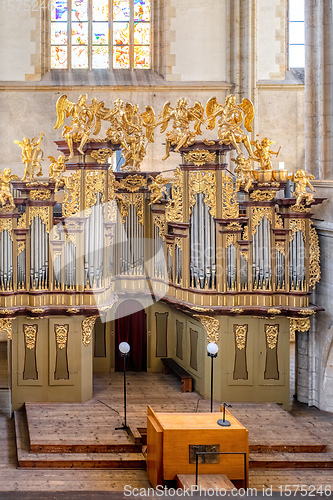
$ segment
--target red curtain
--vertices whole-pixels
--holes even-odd
[[[115,367],[116,371],[120,371],[124,370],[123,359],[120,354],[118,347],[121,342],[127,342],[130,346],[130,354],[126,361],[127,370],[132,371],[146,371],[147,363],[146,315],[140,303],[135,300],[128,300],[123,302],[118,306],[115,323]]]

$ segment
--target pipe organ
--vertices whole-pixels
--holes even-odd
[[[180,161],[167,190],[162,191],[160,173],[147,173],[135,170],[113,172],[107,160],[119,146],[107,140],[88,139],[84,147],[84,156],[77,150],[79,143],[74,141],[73,156],[64,166],[62,176],[11,182],[14,204],[3,206],[0,215],[0,327],[11,318],[18,358],[13,364],[16,395],[13,404],[18,406],[27,399],[43,398],[37,387],[48,385],[48,399],[59,400],[63,397],[80,401],[91,394],[91,382],[87,382],[92,353],[84,350],[91,344],[96,316],[114,313],[118,302],[130,297],[140,300],[151,296],[154,308],[162,306],[191,318],[191,331],[203,329],[207,339],[224,342],[224,329],[229,327],[231,359],[236,360],[229,370],[232,389],[249,384],[248,368],[237,372],[237,365],[245,366],[247,349],[251,341],[251,322],[262,320],[270,325],[283,320],[292,322],[294,330],[309,328],[309,318],[321,307],[310,304],[310,293],[320,278],[318,238],[311,219],[311,207],[284,196],[287,178],[287,172],[260,171],[247,186],[232,173],[228,155],[234,153],[234,146],[217,140],[196,141],[178,148],[170,144],[171,154],[178,154]],[[61,367],[39,368],[49,344],[51,362],[56,364],[55,350],[67,349],[63,371]],[[65,140],[56,142],[61,154],[68,157],[70,150]],[[70,345],[75,339],[79,360],[71,357]],[[266,336],[264,346],[276,346],[275,338]],[[257,388],[258,399],[265,400],[259,388],[267,375],[267,369]],[[64,384],[68,394],[64,397],[56,390]],[[38,366],[25,366],[29,359]],[[66,343],[61,336],[61,331],[66,332]],[[183,348],[177,344],[177,352],[184,352]],[[312,203],[321,203],[322,199],[315,198]],[[221,398],[231,394],[221,391]],[[176,326],[181,324],[178,315]],[[277,376],[277,366],[272,371]]]

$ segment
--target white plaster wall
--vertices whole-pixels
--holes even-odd
[[[31,17],[30,11],[24,12],[23,3],[13,1],[11,3],[7,0],[3,1],[4,8],[1,7],[0,24],[0,81],[25,81],[25,75],[34,72],[31,62],[31,55],[36,54],[36,43],[31,40],[32,32],[36,27],[36,19]],[[10,11],[10,5],[14,6],[14,12]]]
[[[174,38],[170,44],[170,52],[175,55],[175,64],[172,70],[172,75],[177,79],[184,81],[226,81],[226,0],[170,0],[171,5],[175,8],[176,15],[170,19],[170,28]]]
[[[284,162],[287,170],[291,172],[295,171],[300,168],[304,168],[305,147],[304,134],[304,87],[285,88],[275,89],[272,86],[268,88],[260,87],[258,93],[258,104],[254,122],[255,134],[259,134],[260,138],[267,137],[275,141],[271,148],[276,152],[281,145],[281,150],[278,157],[272,156],[273,167],[278,169],[279,162]]]
[[[281,44],[280,37],[286,35],[282,31],[280,13],[284,13],[286,8],[284,0],[268,0],[270,1],[257,0],[256,7],[256,70],[258,80],[270,80],[274,74],[274,80],[280,72],[280,63],[285,64],[286,55]],[[280,79],[284,79],[284,75],[280,74]]]

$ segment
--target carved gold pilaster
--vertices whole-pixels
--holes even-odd
[[[93,329],[94,329],[95,322],[98,316],[99,315],[93,315],[95,316],[90,316],[86,318],[82,321],[82,341],[83,345],[88,346],[91,342]]]

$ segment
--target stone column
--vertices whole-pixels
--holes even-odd
[[[332,0],[305,0],[305,48],[306,52],[305,85],[305,166],[307,172],[311,173],[320,179],[332,179],[332,138],[333,116],[333,37]]]

